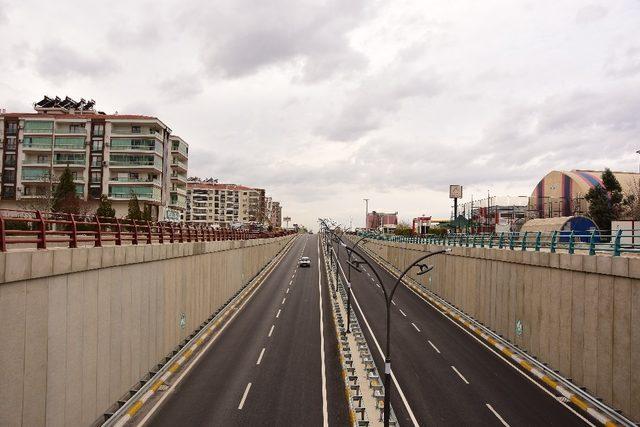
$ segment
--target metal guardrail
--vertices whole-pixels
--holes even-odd
[[[513,232],[469,234],[465,233],[451,233],[439,235],[430,235],[423,237],[390,235],[371,233],[357,233],[368,238],[386,241],[458,247],[489,248],[528,251],[544,251],[553,253],[560,252],[572,254],[578,252],[585,252],[590,255],[603,254],[609,254],[613,256],[628,254],[640,253],[640,233],[636,230],[620,230],[610,233],[602,233],[596,230],[583,233],[571,231],[537,232]]]
[[[107,242],[118,246],[126,244],[137,245],[160,243],[204,242],[230,240],[245,240],[278,237],[293,233],[289,231],[269,232],[258,232],[222,229],[191,224],[122,219],[92,215],[79,215],[63,213],[4,209],[0,209],[0,252],[6,252],[11,246],[24,248],[34,244],[37,249],[46,249],[49,244],[62,245],[76,249],[79,245],[101,247]]]

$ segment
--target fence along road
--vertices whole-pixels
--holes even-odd
[[[243,310],[221,334],[216,342],[178,385],[171,396],[149,417],[142,414],[133,422],[147,421],[153,426],[198,425],[323,425],[325,418],[330,425],[346,425],[349,419],[343,384],[339,376],[330,374],[338,371],[338,361],[336,335],[330,324],[329,297],[326,286],[322,286],[324,337],[324,350],[321,346],[319,301],[317,236],[299,238],[282,261],[268,277]],[[312,258],[312,268],[298,268],[297,259],[303,254]],[[322,358],[323,350],[326,367],[326,400],[323,396]],[[327,415],[323,414],[323,405],[327,405]]]
[[[464,332],[403,286],[399,286],[392,305],[392,340],[393,370],[419,425],[551,425],[573,426],[590,424],[580,415],[570,409]],[[376,284],[373,274],[352,272],[352,286],[356,313],[362,322],[363,315],[367,320],[379,342],[384,335],[384,301],[381,290]],[[411,420],[397,393],[392,393],[392,403],[400,424],[411,424]],[[369,261],[378,267],[377,271],[388,286],[395,282],[395,278],[368,256]],[[373,352],[379,370],[383,365],[381,354]],[[341,264],[346,267],[346,250],[340,250]]]

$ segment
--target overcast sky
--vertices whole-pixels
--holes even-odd
[[[150,114],[159,117],[190,144],[189,175],[212,176],[222,181],[261,187],[284,204],[284,214],[303,224],[313,224],[319,215],[360,226],[364,222],[364,197],[370,198],[370,210],[398,211],[402,220],[421,214],[449,217],[448,184],[464,184],[465,198],[492,195],[529,195],[539,179],[549,170],[575,168],[636,170],[640,159],[634,152],[640,148],[640,0],[572,1],[461,0],[369,1],[244,0],[116,2],[0,0],[0,109],[29,112],[42,95],[94,99],[103,112]]]

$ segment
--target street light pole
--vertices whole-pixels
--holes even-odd
[[[356,271],[361,272],[360,264],[366,264],[373,273],[378,281],[382,290],[385,299],[386,319],[386,336],[385,361],[384,372],[385,376],[384,383],[385,390],[384,403],[384,426],[388,427],[390,419],[391,374],[391,334],[390,330],[391,314],[391,305],[393,297],[398,286],[406,274],[414,267],[419,267],[418,275],[422,275],[432,270],[434,266],[428,266],[422,262],[432,256],[450,251],[450,249],[445,249],[437,251],[431,252],[417,259],[405,269],[396,281],[389,293],[375,268],[363,256],[352,247],[347,246],[338,235],[325,225],[327,231],[332,234],[337,242],[346,248],[348,255],[348,262],[349,266],[353,266]],[[349,286],[349,290],[348,294],[350,294],[350,278],[348,278]],[[356,255],[357,259],[353,259],[352,255]],[[339,264],[336,264],[336,271],[337,271]],[[357,242],[363,241],[364,237]]]

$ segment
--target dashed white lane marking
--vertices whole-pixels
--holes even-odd
[[[488,408],[498,419],[505,427],[509,427],[509,425],[497,412],[491,405],[487,403],[486,405]]]
[[[293,281],[292,279],[289,283],[289,285],[292,285]]]
[[[380,284],[376,283],[376,286],[380,288]]]
[[[265,348],[262,348],[262,350],[256,363],[256,365],[260,365],[262,358],[265,352]]]
[[[399,309],[400,313],[405,317],[407,316],[405,312],[401,309]]]
[[[295,278],[295,272],[292,276],[292,279]]]
[[[437,353],[440,353],[439,349],[429,340],[428,341],[428,342]]]
[[[420,330],[416,325],[416,324],[412,322],[411,324],[412,324],[415,329],[419,332],[420,332]]]
[[[395,301],[392,300],[392,304],[395,306],[396,305]]]
[[[279,318],[280,312],[281,314],[281,309],[279,309],[275,317],[278,318]]]
[[[275,327],[275,325],[272,325],[272,326],[268,334],[268,337],[272,337],[271,336]]]
[[[281,304],[284,304],[286,300],[286,296],[285,299],[284,297]]]
[[[291,289],[287,288],[286,293],[288,294],[290,290]]]
[[[457,370],[455,366],[451,366],[451,367],[460,378],[467,384],[469,384],[469,383],[465,377]]]
[[[252,383],[248,383],[245,390],[241,400],[239,404],[238,408],[240,411],[243,407],[249,391],[251,387]]]

